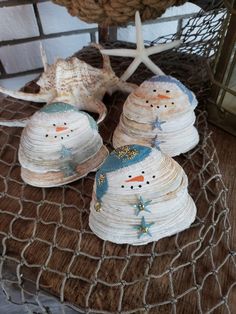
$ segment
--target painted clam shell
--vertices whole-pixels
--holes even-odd
[[[174,234],[188,228],[195,219],[196,213],[196,207],[192,199],[188,193],[188,179],[181,166],[170,157],[155,149],[138,145],[131,145],[119,148],[111,153],[97,173],[90,209],[89,225],[93,232],[102,239],[120,244],[125,243],[136,245],[146,244]]]
[[[197,145],[199,141],[199,135],[194,125],[196,118],[194,110],[197,105],[196,96],[179,81],[171,76],[162,75],[160,76],[155,76],[142,84],[128,97],[124,105],[123,112],[121,116],[120,121],[113,135],[113,145],[115,148],[131,144],[138,144],[146,146],[155,147],[161,150],[170,156],[175,156],[188,151]]]
[[[99,135],[96,122],[87,114],[68,104],[62,103],[54,103],[46,106],[31,117],[28,122],[22,133],[19,150],[19,160],[22,167],[21,172],[22,179],[27,183],[34,186],[43,187],[50,187],[62,185],[76,180],[99,168],[109,153],[103,143],[101,136]]]

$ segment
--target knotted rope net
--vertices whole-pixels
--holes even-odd
[[[186,0],[133,0],[131,1],[123,0],[58,0],[53,0],[54,3],[62,5],[66,7],[72,16],[78,16],[82,20],[89,23],[96,23],[104,25],[122,25],[134,20],[135,12],[138,10],[140,13],[143,22],[144,21],[154,19],[160,16],[165,12],[168,7],[175,5],[180,5],[186,2]]]
[[[204,104],[209,93],[210,83],[206,62],[208,55],[214,62],[222,24],[226,19],[227,10],[218,9],[206,14],[201,13],[188,21],[182,30],[184,45],[176,51],[153,56],[153,60],[167,73],[181,79],[186,85],[194,90],[201,104],[198,108],[196,125],[200,134],[200,142],[197,147],[177,159],[189,177],[189,191],[195,201],[198,210],[196,220],[189,229],[176,235],[144,246],[118,245],[100,240],[91,231],[88,225],[89,207],[94,179],[93,173],[78,181],[61,187],[45,189],[31,187],[22,182],[17,154],[21,129],[1,127],[0,132],[0,271],[1,287],[11,303],[22,307],[31,313],[189,313],[233,313],[236,306],[235,294],[236,284],[236,256],[230,236],[229,210],[227,206],[227,190],[221,176],[217,154],[208,126]],[[127,95],[117,93],[111,97],[106,95],[105,102],[108,108],[108,117],[99,128],[104,141],[111,150],[112,133],[118,122],[122,107]],[[0,117],[11,119],[29,116],[39,109],[40,105],[19,101],[8,97],[2,100],[0,111]],[[85,48],[76,55],[96,66],[101,66],[101,58],[96,48]],[[130,61],[114,57],[111,64],[119,76],[126,68]],[[132,78],[133,82],[139,83],[152,75],[142,65]],[[106,46],[110,47],[133,46],[117,42]],[[29,91],[36,90],[35,84],[31,83],[24,89]],[[157,42],[167,41],[174,36],[156,39]]]

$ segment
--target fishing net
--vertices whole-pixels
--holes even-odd
[[[21,129],[2,127],[0,131],[0,270],[1,286],[8,300],[17,307],[16,313],[77,313],[233,313],[236,306],[235,292],[236,288],[236,256],[230,236],[229,210],[227,206],[227,190],[222,180],[217,154],[208,127],[204,105],[207,99],[211,85],[208,66],[213,67],[220,40],[222,26],[227,18],[227,9],[218,7],[206,13],[201,12],[196,16],[187,20],[183,25],[181,31],[184,44],[178,50],[151,57],[165,72],[179,78],[196,93],[200,103],[198,108],[196,125],[200,134],[200,144],[190,152],[176,158],[189,177],[189,189],[198,209],[196,220],[189,229],[176,235],[144,246],[118,245],[100,240],[91,231],[88,225],[89,207],[94,179],[93,173],[78,181],[61,187],[45,189],[31,187],[23,183],[20,177],[20,167],[17,157]],[[100,127],[100,131],[106,145],[111,149],[112,134],[118,122],[122,107],[127,95],[116,93],[112,96],[105,96],[105,102],[108,108],[108,117]],[[0,117],[10,119],[29,116],[39,109],[40,105],[19,101],[8,97],[1,100]],[[101,57],[96,49],[88,47],[80,51],[77,56],[96,66],[101,66]],[[119,75],[127,68],[130,60],[113,57],[112,66]],[[139,83],[152,75],[142,65],[133,76],[131,81]],[[132,47],[132,44],[116,42],[105,45],[109,47]],[[24,87],[26,91],[38,91],[33,82]],[[154,40],[158,42],[167,41],[174,36],[167,37]]]

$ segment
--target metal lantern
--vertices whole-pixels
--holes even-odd
[[[211,95],[210,100],[208,106],[209,120],[213,123],[231,133],[236,135],[236,66],[236,1],[233,1],[232,5],[229,9],[227,28],[226,34],[223,38],[222,44],[219,50],[219,54],[215,65],[213,79],[213,86]]]

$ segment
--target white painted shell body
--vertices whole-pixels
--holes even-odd
[[[94,187],[93,196],[90,207],[90,214],[89,223],[92,230],[96,235],[102,239],[121,244],[126,243],[136,245],[141,245],[167,237],[179,232],[189,227],[195,219],[196,213],[196,207],[192,199],[188,193],[188,179],[181,166],[170,157],[155,149],[138,145],[130,145],[118,149],[111,153],[97,173]]]
[[[63,103],[54,103],[44,107],[44,108],[34,114],[28,121],[22,133],[19,149],[19,160],[22,167],[21,171],[22,179],[27,183],[34,186],[43,187],[48,187],[57,186],[74,181],[86,175],[91,171],[97,170],[108,154],[108,152],[104,145],[101,137],[98,132],[96,123],[90,116],[70,105]]]
[[[169,76],[162,75],[160,76],[155,76],[142,84],[128,97],[124,105],[123,112],[120,119],[120,122],[114,133],[113,140],[113,144],[115,148],[125,145],[134,144],[155,147],[161,150],[170,156],[175,156],[188,151],[197,145],[199,138],[198,132],[194,126],[196,117],[194,112],[197,102],[195,95],[177,80]]]

